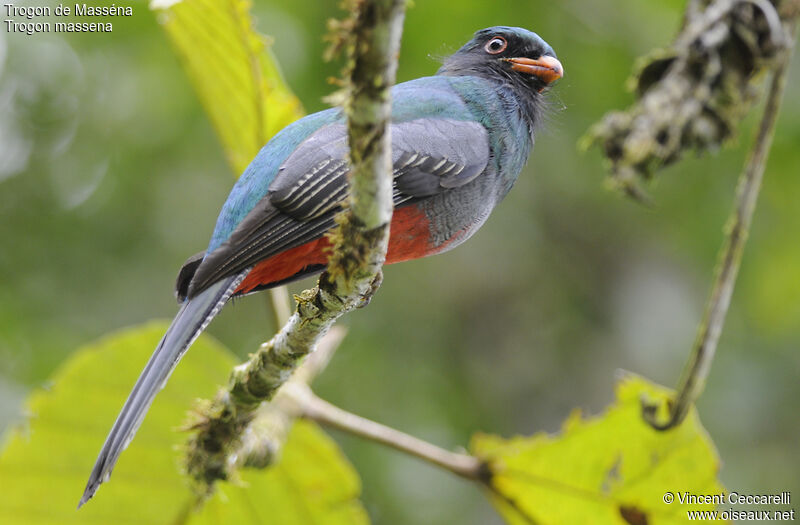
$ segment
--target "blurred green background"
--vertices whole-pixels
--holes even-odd
[[[629,369],[667,385],[674,385],[687,355],[706,296],[736,182],[757,120],[755,111],[731,146],[710,157],[691,158],[663,172],[650,190],[657,205],[649,210],[606,189],[600,153],[578,154],[575,142],[605,111],[626,106],[632,98],[623,88],[635,58],[670,41],[680,22],[683,1],[543,2],[418,0],[407,13],[398,80],[434,74],[440,57],[454,51],[478,29],[493,25],[519,25],[536,31],[556,49],[567,74],[550,95],[553,111],[514,190],[472,241],[445,255],[386,268],[384,284],[370,306],[344,318],[351,331],[331,366],[314,386],[323,397],[343,407],[451,448],[463,446],[477,430],[509,435],[555,430],[575,406],[595,414],[611,401],[616,370]],[[49,374],[79,345],[118,328],[174,315],[173,281],[185,257],[205,248],[218,212],[234,181],[213,131],[153,13],[137,1],[132,18],[115,18],[113,34],[0,34],[0,429],[21,417],[25,392],[44,385]],[[800,208],[800,69],[795,59],[755,221],[720,348],[699,412],[724,461],[720,476],[729,489],[744,493],[792,491],[800,499],[800,415]],[[364,501],[375,523],[499,523],[499,519],[474,486],[387,449],[337,433],[337,438],[364,479]],[[275,36],[274,48],[289,83],[310,112],[326,108],[321,98],[334,90],[326,81],[340,66],[321,62],[326,19],[340,14],[332,2],[256,0],[254,9],[259,31]],[[208,331],[244,356],[273,333],[266,294],[235,301]]]

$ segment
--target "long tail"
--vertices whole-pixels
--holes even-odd
[[[221,280],[194,297],[184,302],[141,374],[117,418],[99,454],[78,507],[79,508],[91,498],[102,483],[107,481],[121,453],[131,441],[158,391],[163,387],[177,363],[189,347],[221,309],[247,274],[247,270],[238,275]]]

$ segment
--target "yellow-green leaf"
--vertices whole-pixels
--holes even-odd
[[[31,419],[26,425],[12,432],[0,458],[0,523],[173,523],[181,507],[189,504],[190,498],[178,469],[180,457],[174,449],[186,436],[173,430],[184,420],[186,411],[196,397],[208,394],[216,384],[224,383],[233,361],[225,350],[208,337],[198,340],[157,398],[135,439],[121,457],[110,482],[103,485],[94,499],[77,512],[76,506],[101,445],[137,376],[166,328],[165,323],[151,323],[144,326],[113,334],[79,350],[55,373],[48,389],[34,392],[26,404]]]
[[[186,412],[198,396],[206,397],[225,381],[235,361],[227,350],[207,336],[198,338],[154,403],[135,439],[122,455],[111,478],[84,507],[75,509],[97,454],[127,394],[167,325],[159,322],[119,332],[78,350],[54,375],[47,389],[34,392],[28,401],[29,422],[13,430],[4,438],[0,461],[0,524],[93,524],[268,523],[295,524],[318,523],[368,523],[357,498],[360,490],[358,477],[330,439],[309,422],[298,426],[289,436],[281,461],[273,468],[262,471],[245,471],[242,476],[252,490],[220,483],[220,490],[228,497],[217,496],[202,515],[193,515],[193,497],[180,471],[181,450],[186,434],[175,430],[186,420]],[[237,519],[246,514],[247,520]]]
[[[250,0],[151,0],[151,8],[158,12],[160,22],[173,44],[219,136],[235,174],[239,175],[272,136],[293,121],[303,116],[302,106],[283,79],[266,38],[256,32],[249,12]]]
[[[248,469],[240,471],[241,480],[239,484],[222,484],[200,514],[189,521],[190,525],[208,525],[224,523],[322,525],[358,525],[370,523],[366,513],[358,501],[360,490],[360,479],[332,440],[314,424],[306,421],[298,421],[294,425],[282,454],[280,462],[264,471]]]
[[[640,400],[642,395],[652,398],[664,398],[671,392],[630,374],[617,384],[617,401],[602,416],[584,419],[576,412],[565,422],[559,435],[538,434],[531,437],[516,437],[508,440],[488,435],[475,435],[471,447],[474,454],[489,462],[494,473],[490,493],[493,502],[509,524],[537,523],[543,525],[569,523],[661,525],[687,522],[687,510],[713,510],[714,505],[689,505],[680,503],[681,494],[709,495],[722,494],[723,488],[717,480],[719,460],[713,445],[693,409],[682,425],[670,431],[660,432],[651,428],[642,420]],[[664,502],[668,491],[675,499],[670,505]]]

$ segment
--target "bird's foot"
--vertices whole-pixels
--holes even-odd
[[[373,296],[383,282],[383,275],[382,270],[379,269],[371,283],[369,288],[366,293],[362,294],[360,298],[360,302],[356,308],[363,308],[367,306],[371,301]]]

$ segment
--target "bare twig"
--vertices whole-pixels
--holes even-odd
[[[213,401],[200,406],[194,427],[198,430],[188,441],[186,470],[198,482],[200,494],[209,494],[215,481],[229,477],[233,464],[228,458],[240,447],[242,434],[253,419],[261,402],[270,400],[291,375],[302,359],[312,351],[320,339],[341,315],[363,304],[376,289],[388,242],[388,226],[392,214],[390,137],[388,123],[391,110],[390,89],[394,81],[405,4],[405,0],[357,0],[351,5],[354,22],[346,43],[349,54],[349,95],[345,110],[348,121],[351,169],[349,208],[339,217],[339,227],[331,236],[333,248],[328,264],[328,271],[322,275],[316,288],[304,292],[297,297],[298,308],[281,330],[255,353],[248,362],[237,367],[232,373],[228,387],[221,390]]]
[[[467,479],[486,483],[491,475],[489,466],[474,456],[449,451],[400,431],[343,410],[316,396],[307,385],[292,383],[284,391],[297,405],[297,410],[299,415],[318,423],[344,431],[353,435],[385,445],[442,468]]]
[[[671,405],[669,417],[666,421],[657,421],[658,405],[643,400],[643,416],[648,423],[658,430],[667,430],[679,424],[685,417],[690,407],[702,392],[708,375],[730,302],[756,204],[786,83],[786,74],[790,63],[794,42],[791,37],[788,50],[774,72],[761,123],[747,164],[740,177],[735,205],[728,222],[728,231],[716,270],[716,276],[705,313],[700,325],[693,350],[679,383],[677,396]]]

